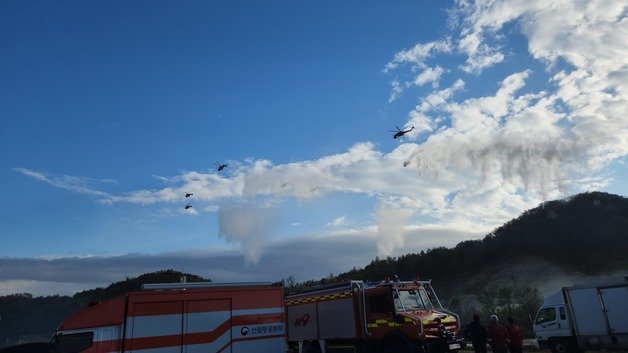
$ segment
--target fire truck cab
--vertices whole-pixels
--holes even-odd
[[[465,347],[464,341],[458,337],[460,327],[459,318],[456,314],[444,309],[431,285],[431,281],[384,281],[377,283],[366,283],[362,281],[353,281],[335,286],[319,288],[286,297],[288,333],[289,346],[300,353],[319,352],[376,352],[393,353],[428,352],[445,352],[456,351]]]

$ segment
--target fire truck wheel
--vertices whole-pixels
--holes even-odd
[[[552,340],[550,343],[550,348],[552,352],[553,353],[566,353],[570,352],[569,346],[567,344],[564,340],[558,339],[556,340]]]
[[[406,344],[402,342],[395,342],[388,345],[384,348],[383,353],[411,353],[410,349],[407,344]]]
[[[320,347],[318,343],[316,342],[317,343],[313,343],[305,344],[303,348],[303,353],[321,353]]]

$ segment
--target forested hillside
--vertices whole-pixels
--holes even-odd
[[[628,269],[628,247],[628,198],[600,192],[579,194],[566,199],[546,202],[499,227],[482,239],[465,241],[452,248],[439,247],[404,255],[397,258],[375,259],[363,268],[358,268],[324,279],[328,281],[341,281],[352,279],[380,280],[388,276],[397,275],[401,278],[413,278],[417,276],[433,279],[436,284],[449,288],[454,286],[450,283],[453,279],[466,278],[487,267],[519,257],[528,256],[539,258],[560,267],[567,272],[591,275],[624,269]],[[317,281],[294,284],[295,290]]]

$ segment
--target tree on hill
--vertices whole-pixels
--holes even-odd
[[[130,292],[140,290],[142,284],[157,283],[171,283],[180,282],[183,277],[189,282],[198,282],[211,281],[210,279],[206,279],[196,275],[181,272],[168,269],[144,274],[134,278],[126,278],[125,280],[113,283],[105,288],[97,288],[76,293],[73,297],[79,303],[84,306],[92,302],[96,302],[105,300],[120,296]]]
[[[70,297],[62,296],[33,297],[30,294],[24,293],[0,297],[0,346],[8,340],[12,341],[21,336],[42,335],[50,334],[68,314],[78,309],[77,305]]]

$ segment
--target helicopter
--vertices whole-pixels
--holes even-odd
[[[396,125],[397,130],[395,131],[388,131],[391,132],[395,132],[395,134],[393,136],[394,140],[395,139],[402,137],[407,133],[408,133],[414,129],[414,126],[407,130],[402,130],[397,126]]]
[[[189,204],[186,204],[184,208],[187,210],[187,209],[192,208],[191,204],[187,203]]]
[[[186,192],[185,194],[185,198],[187,198],[193,195],[193,193]]]
[[[217,171],[221,172],[219,171],[221,171],[229,165],[227,164],[222,164],[218,162],[215,162],[215,167],[216,165]]]

